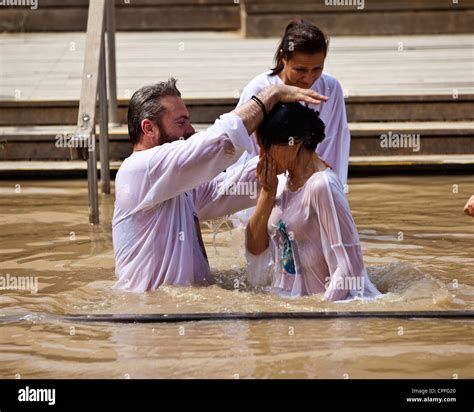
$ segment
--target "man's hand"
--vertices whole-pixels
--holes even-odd
[[[311,104],[319,104],[323,101],[327,101],[328,97],[320,95],[314,91],[309,89],[302,89],[297,87],[285,85],[274,85],[265,87],[257,96],[265,107],[267,113],[271,111],[274,106],[280,102],[284,103],[299,102],[305,102]],[[255,101],[251,100],[235,109],[234,108],[233,113],[241,118],[249,134],[254,132],[263,119],[263,110]]]
[[[258,163],[256,170],[256,174],[259,181],[262,187],[262,190],[274,196],[276,195],[277,188],[278,184],[278,180],[276,172],[276,164],[275,160],[266,153],[263,154]]]
[[[279,101],[283,103],[301,102],[305,102],[311,104],[319,104],[323,101],[327,101],[329,97],[320,94],[310,89],[304,89],[293,86],[285,85],[280,85],[276,86],[277,87],[279,96]]]
[[[468,215],[474,217],[474,194],[467,202],[464,208],[464,212]]]

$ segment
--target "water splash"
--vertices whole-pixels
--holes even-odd
[[[208,227],[212,234],[212,241],[214,249],[215,254],[219,256],[219,253],[216,246],[216,238],[219,233],[220,228],[225,225],[229,231],[229,233],[232,239],[232,231],[233,227],[229,222],[230,215],[227,215],[220,218],[209,220],[202,222]]]

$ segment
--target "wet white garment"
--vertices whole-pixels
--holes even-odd
[[[289,190],[283,175],[279,176],[279,183],[277,195],[268,223],[269,247],[257,257],[246,251],[249,281],[254,284],[266,285],[271,284],[277,293],[286,296],[301,296],[322,293],[327,300],[336,301],[357,298],[373,298],[381,295],[368,277],[363,260],[358,233],[341,183],[332,170],[328,169],[313,174],[301,188],[294,192]],[[278,230],[281,222],[284,226],[284,230]],[[283,253],[288,250],[288,245],[291,245],[290,253]]]
[[[329,100],[318,105],[304,104],[315,110],[320,112],[320,118],[325,124],[325,138],[318,146],[316,150],[318,156],[327,162],[332,168],[340,180],[343,184],[347,183],[349,157],[350,147],[350,134],[347,121],[343,91],[339,81],[334,77],[324,72],[319,79],[311,86],[311,89],[322,95],[328,96]],[[250,100],[253,95],[256,95],[267,86],[284,84],[278,75],[271,76],[271,70],[259,75],[249,82],[242,92],[237,106],[244,104]],[[248,158],[252,157],[259,153],[259,150],[254,132],[252,136],[252,150]],[[244,163],[245,158],[245,155],[239,160],[238,164]]]
[[[196,225],[197,219],[203,220],[220,217],[254,205],[258,197],[247,191],[238,191],[239,184],[256,184],[255,169],[259,158],[253,159],[242,168],[224,173],[225,169],[236,161],[244,151],[250,149],[250,139],[241,119],[233,114],[225,114],[205,131],[197,133],[186,140],[180,140],[157,146],[151,149],[135,152],[122,163],[115,180],[116,199],[112,225],[117,281],[114,287],[128,291],[141,292],[155,289],[164,284],[173,285],[187,285],[207,282],[210,270],[209,265],[201,244],[200,231]]]

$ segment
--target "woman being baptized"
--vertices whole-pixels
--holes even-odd
[[[373,298],[381,295],[369,279],[363,260],[358,233],[341,182],[333,171],[315,152],[318,143],[323,140],[325,126],[318,113],[297,103],[276,106],[269,114],[257,131],[257,138],[262,153],[257,169],[257,175],[262,187],[255,211],[248,223],[246,231],[246,253],[250,283],[261,285],[271,284],[274,291],[285,296],[301,296],[324,293],[324,298],[331,301],[347,300],[355,298]],[[286,176],[280,175],[286,171]]]

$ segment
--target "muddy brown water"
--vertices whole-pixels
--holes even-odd
[[[0,279],[37,278],[38,293],[30,289],[0,290],[0,315],[28,315],[24,321],[0,325],[0,378],[307,378],[474,378],[474,321],[463,319],[354,319],[195,322],[172,324],[90,324],[66,322],[49,316],[70,313],[149,313],[360,310],[474,310],[474,220],[461,213],[467,198],[474,193],[474,178],[470,176],[421,176],[416,177],[379,177],[351,179],[348,196],[361,237],[365,261],[371,278],[385,294],[384,298],[369,302],[329,303],[316,296],[290,299],[274,296],[249,286],[246,281],[242,233],[223,224],[214,240],[212,231],[203,224],[206,246],[217,284],[209,287],[164,287],[152,293],[134,294],[114,290],[114,264],[111,234],[113,196],[100,195],[101,225],[92,228],[88,223],[87,186],[85,181],[0,181]]]

